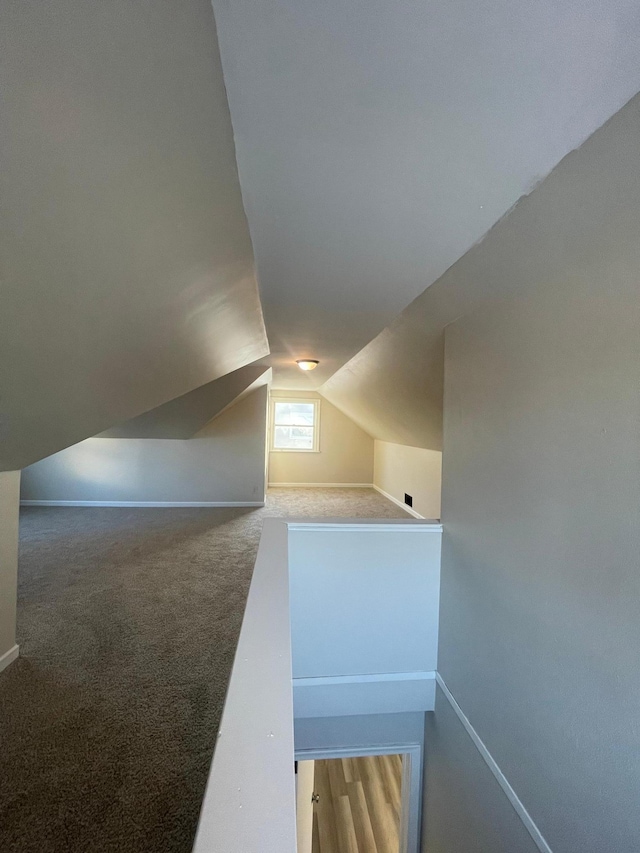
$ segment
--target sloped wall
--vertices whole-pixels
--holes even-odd
[[[243,367],[152,410],[100,433],[97,438],[121,438],[190,439],[226,408],[232,405],[240,396],[249,393],[261,385],[267,384],[271,376],[271,370],[265,366],[250,365]]]
[[[117,439],[91,438],[24,469],[22,480],[22,499],[26,501],[65,502],[167,503],[171,504],[262,503],[265,495],[265,457],[267,389],[264,385],[224,412],[189,440],[161,439]]]
[[[0,304],[0,470],[15,470],[155,407],[268,354],[268,348],[255,276],[253,253],[238,181],[233,135],[219,55],[215,23],[210,0],[182,0],[178,5],[150,0],[55,0],[9,0],[0,4],[2,199],[0,210],[1,273]]]
[[[640,103],[638,94],[622,110],[575,151],[569,154],[530,194],[522,199],[475,245],[406,308],[388,327],[331,377],[320,389],[324,396],[377,440],[442,451],[443,372],[444,368],[444,330],[447,325],[489,303],[496,303],[526,290],[533,282],[551,280],[566,257],[567,241],[583,263],[592,258],[597,263],[602,238],[599,233],[600,219],[607,235],[612,231],[605,222],[606,217],[620,229],[624,240],[637,215],[634,204],[636,165],[629,150],[622,151],[623,162],[609,162],[599,150],[612,133],[620,133],[623,125],[631,123]],[[610,206],[606,215],[604,206],[591,211],[595,198]],[[636,130],[628,126],[629,146]],[[620,195],[621,205],[615,204],[615,194]]]

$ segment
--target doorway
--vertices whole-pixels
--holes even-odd
[[[373,754],[363,754],[353,750],[343,750],[340,755],[308,754],[297,762],[297,797],[298,853],[414,853],[418,836],[421,762],[420,748],[406,752],[382,750]]]

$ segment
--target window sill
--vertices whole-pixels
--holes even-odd
[[[289,448],[271,448],[269,452],[276,453],[303,453],[308,454],[319,453],[322,451],[316,449],[310,450],[299,449]]]

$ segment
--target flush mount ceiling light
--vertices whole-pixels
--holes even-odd
[[[295,361],[296,363],[302,371],[310,371],[314,369],[319,365],[319,361],[315,359],[300,359]]]

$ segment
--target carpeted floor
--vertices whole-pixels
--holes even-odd
[[[406,517],[405,512],[370,489],[273,489],[265,509],[26,508],[22,512],[19,578],[19,638],[21,657],[0,676],[0,852],[7,853],[188,853],[191,848],[264,516]]]

